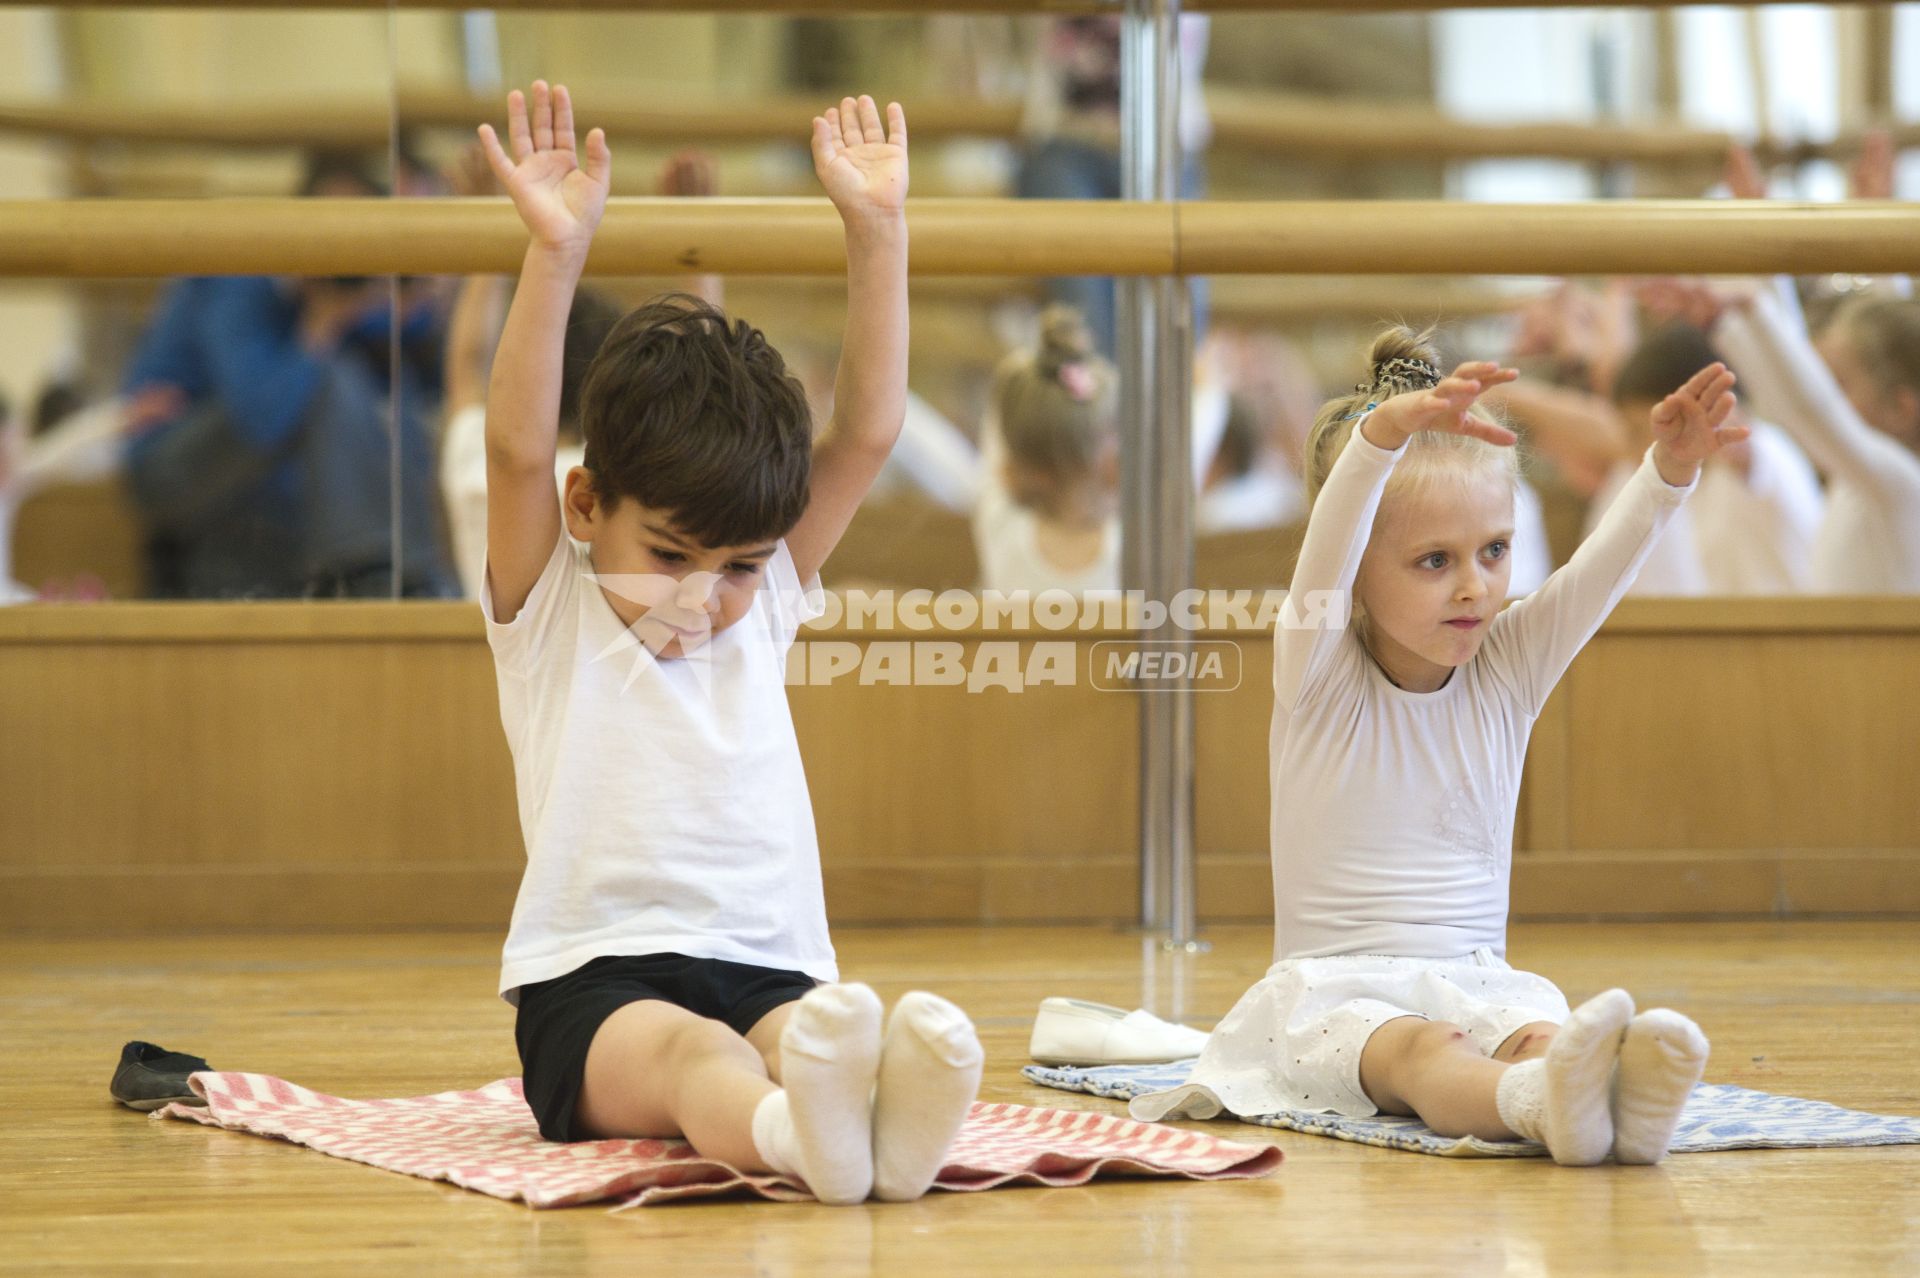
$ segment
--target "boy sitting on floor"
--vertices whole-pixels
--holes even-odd
[[[568,92],[539,82],[509,100],[511,158],[489,126],[479,129],[491,165],[532,235],[487,394],[487,562],[482,595],[529,860],[505,948],[500,992],[513,1004],[527,1098],[550,1140],[684,1135],[700,1153],[742,1169],[795,1175],[826,1203],[913,1199],[927,1190],[977,1090],[982,1054],[971,1023],[953,1004],[918,991],[901,998],[882,1037],[880,1002],[866,985],[835,984],[813,817],[784,686],[785,656],[801,623],[820,612],[817,574],[894,445],[907,392],[907,140],[902,109],[849,98],[812,121],[815,167],[846,228],[849,305],[834,417],[815,447],[803,392],[761,332],[689,297],[658,298],[628,315],[610,333],[588,372],[580,412],[586,454],[556,502],[553,471],[566,320],[609,189],[611,152],[597,128],[578,157]]]

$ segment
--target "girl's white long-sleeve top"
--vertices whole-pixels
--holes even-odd
[[[1663,528],[1691,491],[1666,484],[1648,457],[1610,508],[1601,526],[1541,588],[1497,615],[1479,652],[1434,693],[1412,693],[1392,684],[1345,621],[1349,598],[1389,476],[1401,454],[1371,445],[1357,427],[1315,502],[1289,596],[1275,635],[1274,708],[1270,742],[1276,960],[1351,953],[1454,959],[1483,947],[1504,955],[1513,823],[1528,735],[1554,684],[1628,587]]]

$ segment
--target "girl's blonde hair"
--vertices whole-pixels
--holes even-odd
[[[1873,382],[1877,392],[1884,397],[1902,388],[1920,394],[1920,300],[1891,297],[1856,297],[1841,304],[1830,321],[1830,328],[1849,344]]]
[[[1374,340],[1368,355],[1369,381],[1323,404],[1307,437],[1303,458],[1308,503],[1310,508],[1357,424],[1370,408],[1396,394],[1427,389],[1439,383],[1443,376],[1431,329],[1417,333],[1402,324],[1386,329]],[[1409,439],[1408,451],[1389,480],[1389,492],[1428,481],[1438,474],[1486,469],[1502,472],[1517,485],[1520,474],[1517,450],[1449,432],[1423,430]],[[1488,421],[1498,421],[1485,408],[1476,406],[1472,414]]]
[[[1034,350],[1009,355],[996,372],[992,398],[1009,461],[1019,470],[1044,480],[1044,488],[1058,489],[1091,476],[1105,453],[1117,442],[1118,372],[1112,364],[1095,352],[1091,335],[1078,310],[1057,304],[1041,314],[1039,342]],[[1037,491],[1034,498],[1045,504],[1047,497]]]

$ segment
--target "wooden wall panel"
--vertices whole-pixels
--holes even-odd
[[[512,781],[479,617],[466,604],[330,604],[37,606],[0,611],[0,927],[28,931],[191,931],[258,928],[504,927],[522,861]],[[1920,790],[1908,777],[1920,691],[1920,601],[1629,603],[1580,657],[1536,726],[1523,796],[1514,886],[1515,912],[1537,916],[1920,912]],[[1135,911],[1136,721],[1132,698],[1078,684],[1024,690],[865,686],[851,679],[791,691],[819,824],[830,905],[836,921],[1126,921]],[[1202,914],[1218,919],[1266,917],[1272,896],[1266,856],[1270,639],[1243,634],[1241,687],[1197,697],[1197,830]],[[942,638],[977,653],[982,634],[809,633],[809,643]]]
[[[1568,762],[1569,818],[1580,849],[1912,848],[1920,845],[1920,786],[1903,781],[1920,738],[1920,665],[1911,636],[1894,634],[1805,636],[1787,633],[1716,643],[1693,636],[1631,635],[1612,640],[1585,654],[1565,690],[1570,736],[1581,748]]]

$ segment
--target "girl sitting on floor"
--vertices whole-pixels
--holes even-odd
[[[1652,410],[1653,447],[1598,529],[1539,590],[1505,610],[1516,479],[1513,433],[1473,409],[1480,392],[1518,376],[1491,363],[1467,363],[1443,379],[1423,338],[1395,328],[1374,343],[1370,384],[1323,407],[1307,445],[1308,528],[1275,644],[1275,711],[1270,739],[1276,962],[1215,1029],[1190,1081],[1204,1090],[1186,1113],[1256,1115],[1283,1110],[1416,1115],[1441,1135],[1540,1140],[1559,1163],[1658,1162],[1707,1056],[1707,1041],[1690,1019],[1665,1009],[1636,1014],[1626,991],[1608,990],[1572,1012],[1558,988],[1504,962],[1512,831],[1527,737],[1554,684],[1627,588],[1661,531],[1692,490],[1704,461],[1746,433],[1730,424],[1733,376],[1720,364],[1705,369]]]

